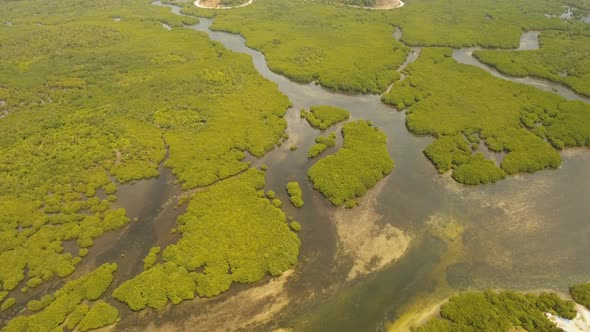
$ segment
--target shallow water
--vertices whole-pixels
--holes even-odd
[[[256,68],[264,77],[277,83],[278,87],[294,104],[287,114],[289,140],[281,147],[254,161],[254,166],[268,164],[267,188],[277,192],[277,197],[284,201],[288,200],[284,187],[288,181],[300,181],[306,205],[300,209],[284,204],[286,214],[302,223],[300,261],[282,294],[288,298],[290,304],[262,328],[290,327],[307,331],[352,331],[383,330],[388,323],[399,318],[421,298],[444,295],[461,289],[510,288],[522,290],[549,289],[565,291],[570,283],[589,281],[590,266],[587,262],[587,253],[590,248],[590,205],[586,203],[590,190],[589,149],[577,149],[563,152],[564,162],[560,169],[515,176],[497,184],[475,187],[463,186],[456,183],[447,175],[439,175],[422,152],[433,138],[413,136],[405,127],[405,114],[379,102],[381,97],[374,95],[354,95],[335,93],[314,84],[298,84],[270,71],[262,54],[246,47],[243,38],[237,35],[210,31],[211,19],[201,19],[200,23],[186,28],[204,32],[229,49],[250,55]],[[298,109],[319,104],[339,106],[351,111],[352,119],[369,119],[388,135],[388,150],[396,163],[393,173],[386,179],[377,195],[373,211],[379,225],[392,225],[413,237],[408,252],[395,263],[352,282],[346,281],[352,259],[341,252],[337,232],[336,209],[317,192],[306,178],[306,171],[317,159],[309,160],[306,155],[314,137],[322,132],[310,127],[298,114]],[[202,317],[209,317],[209,308],[216,308],[216,314],[229,317],[239,315],[234,306],[223,307],[223,303],[231,303],[231,298],[253,289],[266,287],[265,282],[249,286],[237,285],[217,299],[188,301],[159,313],[147,311],[141,318],[132,315],[122,321],[117,329],[143,329],[150,324],[172,330],[182,330],[187,324],[194,330],[204,329],[212,324]],[[432,224],[459,224],[465,230],[457,237],[459,253],[451,251],[452,246],[430,232]],[[252,315],[269,310],[267,306],[247,308]],[[235,330],[240,326],[225,326],[223,321],[218,321],[215,329]],[[115,259],[122,248],[115,247],[104,259]],[[152,225],[173,223],[172,215]],[[163,245],[171,240],[163,229],[165,240],[155,240]],[[357,209],[369,209],[369,203],[364,200]],[[337,151],[336,147],[324,152],[322,156]],[[300,147],[295,151],[290,151],[291,144]],[[340,131],[338,126],[324,132]],[[150,242],[153,236],[140,236]],[[121,189],[118,196],[127,195]],[[145,243],[142,250],[152,245]],[[137,195],[134,190],[129,197]]]

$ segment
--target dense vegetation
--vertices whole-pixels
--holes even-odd
[[[590,309],[590,283],[586,283],[584,284],[580,284],[570,287],[570,292],[572,296],[572,297],[576,302],[581,304]]]
[[[417,332],[423,332],[434,331],[438,332],[453,331],[489,331],[506,332],[520,330],[530,331],[549,332],[560,331],[545,315],[546,312],[554,314],[567,319],[573,319],[576,315],[573,302],[563,300],[554,293],[524,294],[508,291],[499,292],[487,291],[485,292],[472,292],[464,293],[454,296],[441,308],[440,313],[443,319],[435,319],[420,327],[413,330]]]
[[[100,328],[114,324],[117,320],[119,314],[117,309],[103,301],[99,300],[92,306],[84,317],[83,317],[78,326],[78,330],[83,331]]]
[[[162,308],[170,301],[175,304],[194,297],[196,292],[199,296],[212,297],[229,289],[231,283],[252,283],[260,280],[267,274],[278,276],[296,263],[299,249],[299,239],[289,228],[284,213],[277,207],[281,201],[268,199],[263,190],[265,184],[263,171],[250,169],[242,174],[217,183],[194,194],[190,201],[187,212],[178,219],[178,231],[183,236],[178,243],[169,246],[161,253],[165,264],[157,264],[134,278],[122,284],[113,294],[115,298],[128,304],[131,309],[140,310],[147,306],[158,309]]]
[[[308,152],[308,158],[313,158],[315,157],[325,150],[330,147],[334,147],[336,143],[336,135],[335,133],[331,133],[327,136],[318,136],[313,140],[315,140],[315,144],[311,146]]]
[[[385,91],[388,86],[400,77],[396,70],[404,61],[408,52],[408,48],[391,37],[394,28],[385,21],[377,21],[371,16],[354,9],[299,0],[256,0],[253,5],[238,10],[218,12],[212,29],[238,33],[245,36],[248,46],[260,50],[265,55],[271,70],[297,81],[307,83],[317,80],[323,86],[336,90],[378,93]]]
[[[308,170],[308,176],[316,188],[335,205],[339,206],[344,204],[349,207],[356,205],[355,198],[362,196],[381,179],[392,171],[394,164],[386,148],[386,135],[366,121],[360,120],[343,125],[342,134],[344,138],[343,147],[336,153],[320,160]]]
[[[110,209],[120,183],[158,176],[158,168],[169,150],[167,164],[186,188],[209,185],[246,171],[250,165],[243,161],[246,153],[259,156],[272,149],[282,136],[287,124],[283,118],[289,102],[274,84],[262,78],[253,67],[249,57],[229,51],[203,34],[186,29],[165,30],[161,22],[176,27],[198,20],[173,14],[166,8],[158,8],[143,0],[45,1],[0,2],[0,22],[12,22],[0,25],[0,249],[0,297],[6,310],[16,302],[9,291],[35,287],[55,276],[66,277],[73,273],[95,239],[104,233],[125,226],[129,221],[124,209]],[[296,262],[299,242],[279,208],[281,201],[271,202],[257,195],[264,183],[263,174],[247,172],[227,184],[219,184],[195,196],[191,205],[209,205],[208,216],[191,221],[192,207],[178,226],[183,239],[164,253],[164,263],[158,264],[159,249],[153,248],[144,260],[145,272],[116,291],[117,297],[139,306],[161,307],[160,291],[165,290],[164,304],[194,297],[195,291],[204,296],[212,296],[228,288],[231,282],[256,282],[266,273],[278,275]],[[28,306],[36,315],[15,318],[9,325],[10,330],[28,327],[50,330],[66,320],[68,327],[83,330],[113,323],[118,316],[105,302],[89,307],[68,294],[66,311],[60,294],[31,301]],[[142,287],[155,292],[140,300],[133,298],[134,283],[143,282]],[[73,254],[64,250],[63,241],[75,240],[79,247]],[[218,226],[217,211],[226,211],[226,225]],[[195,259],[201,259],[204,272],[195,276]],[[217,186],[234,186],[228,198]],[[242,214],[230,212],[226,203],[242,208]],[[220,268],[227,257],[228,264],[222,276]],[[205,244],[201,234],[211,234],[210,240]],[[222,239],[231,243],[221,248]],[[191,266],[190,275],[184,264]]]
[[[480,0],[415,0],[405,6],[388,12],[389,21],[402,28],[403,32],[402,40],[409,45],[434,46],[465,47],[479,45],[486,47],[517,48],[519,44],[519,40],[522,30],[572,29],[583,31],[590,31],[590,27],[580,22],[567,22],[557,17],[547,18],[545,14],[559,15],[564,12],[564,5],[583,6],[585,1],[517,0],[498,0],[494,1]]]
[[[321,106],[312,106],[309,111],[302,109],[300,113],[300,116],[308,121],[310,125],[314,127],[322,130],[326,129],[332,125],[342,121],[346,120],[350,117],[350,113],[346,110],[337,107],[331,106],[323,105]]]
[[[384,102],[394,105],[400,110],[407,109],[407,126],[413,133],[421,135],[428,134],[437,138],[424,152],[442,174],[453,169],[453,178],[461,183],[474,184],[494,182],[503,178],[508,174],[531,172],[547,168],[557,168],[562,161],[557,149],[576,146],[590,146],[590,105],[580,102],[570,102],[557,95],[541,91],[535,88],[496,78],[481,69],[472,66],[459,64],[453,60],[449,49],[424,49],[417,61],[406,68],[409,77],[395,84],[392,90],[382,98]],[[499,166],[476,151],[482,140],[490,151],[508,152]]]
[[[79,327],[83,331],[94,327],[110,325],[117,319],[118,313],[116,309],[111,307],[107,304],[100,301],[96,302],[90,310],[84,308],[80,309],[79,305],[84,301],[95,301],[100,298],[110,285],[113,279],[113,274],[117,269],[116,264],[105,264],[90,273],[72,281],[67,282],[64,286],[52,295],[52,300],[44,308],[29,316],[20,316],[13,319],[1,330],[6,332],[15,331],[52,331],[60,326],[67,320],[67,325],[73,328],[81,321],[85,323]],[[68,317],[73,314],[72,320]],[[94,306],[99,306],[95,309],[94,310]]]
[[[301,190],[298,182],[289,182],[286,187],[290,200],[290,201],[293,205],[294,206],[298,208],[303,206],[304,202],[302,198],[302,190]]]
[[[544,78],[570,86],[573,90],[581,94],[590,95],[590,56],[590,35],[586,36],[569,32],[557,31],[551,31],[540,34],[540,49],[529,51],[504,51],[482,50],[474,52],[474,56],[483,62],[493,66],[503,73],[514,76],[533,76]]]

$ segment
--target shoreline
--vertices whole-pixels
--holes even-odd
[[[405,5],[404,1],[400,0],[396,0],[396,5],[391,5],[379,7],[375,7],[357,6],[353,5],[339,4],[340,5],[353,8],[372,10],[388,10],[400,8]],[[252,4],[254,0],[249,0],[247,3],[236,6],[220,6],[214,7],[202,5],[201,2],[203,0],[197,0],[193,2],[197,8],[206,9],[232,9],[244,7],[248,6]]]
[[[397,0],[397,5],[393,6],[374,7],[360,6],[353,5],[339,4],[340,5],[352,8],[364,9],[371,10],[388,10],[400,8],[404,6],[405,4],[405,2],[401,0]]]
[[[238,8],[245,7],[252,4],[253,2],[253,0],[249,0],[247,3],[236,6],[223,6],[213,7],[202,5],[199,3],[203,0],[196,0],[195,2],[194,0],[194,5],[199,8],[206,9],[233,9]]]

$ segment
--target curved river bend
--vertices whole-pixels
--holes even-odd
[[[281,200],[288,201],[284,188],[287,181],[300,181],[306,205],[299,210],[285,203],[284,211],[302,224],[300,261],[279,294],[266,292],[276,281],[258,283],[250,286],[238,285],[215,299],[194,299],[160,312],[124,313],[117,330],[234,330],[242,327],[268,330],[281,327],[293,328],[298,331],[362,331],[383,330],[390,322],[408,320],[407,312],[416,312],[419,318],[422,310],[457,291],[468,289],[507,288],[522,290],[551,289],[565,293],[570,283],[590,281],[590,266],[586,257],[590,249],[590,205],[586,203],[590,193],[590,153],[585,149],[563,151],[564,162],[560,169],[515,176],[494,185],[470,187],[457,184],[447,175],[439,175],[422,152],[432,138],[414,136],[405,128],[405,114],[381,103],[378,95],[351,95],[332,92],[314,84],[301,85],[270,71],[262,54],[245,46],[243,38],[237,35],[209,30],[212,20],[202,18],[199,24],[185,27],[204,33],[230,50],[250,55],[255,66],[262,76],[274,82],[294,105],[287,113],[289,141],[261,158],[253,160],[254,165],[268,164],[267,188],[275,191]],[[307,151],[320,131],[311,128],[298,114],[299,109],[320,103],[350,109],[353,119],[368,119],[387,134],[389,151],[396,164],[394,171],[366,196],[359,207],[349,210],[335,208],[313,188],[306,177],[306,170],[316,161],[307,159]],[[361,234],[378,247],[379,229],[397,229],[411,240],[405,254],[394,263],[352,280],[348,277],[353,261],[349,252],[344,251],[346,234],[338,233],[343,223],[354,233]],[[378,266],[381,259],[397,248],[391,241],[376,249],[371,264]],[[363,232],[353,227],[357,225],[370,225],[375,232]],[[177,213],[164,219],[153,222],[171,225]],[[443,237],[437,229],[455,230]],[[459,58],[468,50],[458,50],[454,56]],[[339,140],[338,145],[324,153],[334,153],[341,144]],[[291,153],[289,146],[297,144],[299,149]],[[284,304],[279,311],[273,311],[274,305]],[[420,54],[417,48],[411,55],[414,59]],[[175,13],[181,13],[178,7],[170,6]],[[164,245],[170,238],[157,241]]]

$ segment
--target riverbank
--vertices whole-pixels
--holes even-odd
[[[194,3],[195,6],[199,8],[208,9],[232,9],[244,7],[251,5],[253,2],[253,0],[250,0],[246,3],[240,5],[234,6],[223,6],[221,5],[219,0],[196,0]]]
[[[405,4],[403,1],[399,0],[377,0],[375,5],[373,6],[365,6],[345,5],[345,6],[353,8],[359,8],[371,10],[387,10],[400,8],[404,6]]]

